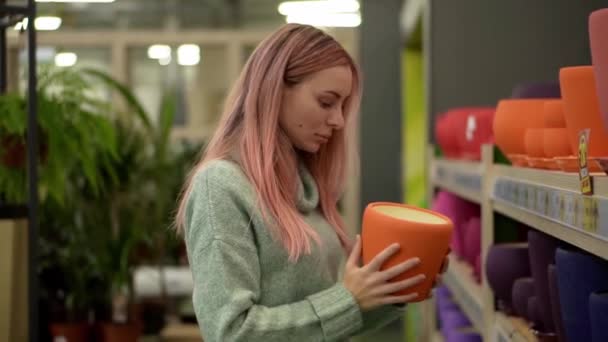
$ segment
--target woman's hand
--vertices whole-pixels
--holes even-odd
[[[383,271],[380,271],[381,266],[394,254],[399,250],[399,244],[393,244],[377,255],[369,264],[362,267],[359,266],[361,254],[361,239],[358,235],[355,245],[351,252],[347,262],[343,281],[344,285],[353,295],[357,301],[361,310],[366,311],[371,310],[380,306],[394,304],[404,304],[419,296],[415,293],[401,296],[392,295],[393,293],[416,286],[425,279],[425,275],[421,274],[396,282],[388,282],[393,278],[417,266],[421,261],[417,258],[412,258],[400,264]]]

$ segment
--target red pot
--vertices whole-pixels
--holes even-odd
[[[603,125],[603,121],[600,113],[594,73],[592,66],[579,66],[575,67],[568,67],[560,69],[560,79],[564,106],[565,118],[571,149],[577,154],[578,150],[579,132],[584,129],[590,129],[590,134],[588,146],[588,153],[589,157],[604,157],[608,156],[608,133]]]
[[[89,339],[89,325],[86,323],[52,323],[49,327],[53,341],[76,342],[87,342]]]
[[[544,152],[544,128],[533,128],[526,131],[525,139],[525,143],[526,153],[529,157],[540,158],[545,157]]]
[[[460,131],[460,127],[457,125],[457,130],[462,159],[475,160],[481,160],[481,146],[484,144],[490,144],[494,142],[494,139],[492,127],[495,112],[495,108],[487,108],[481,107],[479,108],[464,108],[460,112],[464,120],[464,134]]]
[[[457,144],[455,140],[455,136],[453,133],[452,121],[453,123],[452,117],[444,114],[437,119],[435,126],[435,133],[438,144],[443,153],[446,158],[453,158],[457,153]]]
[[[101,328],[104,342],[137,342],[141,334],[141,324],[102,324]]]
[[[608,8],[604,8],[596,11],[591,14],[589,18],[589,30],[592,61],[594,67],[596,86],[599,94],[603,94],[599,99],[600,108],[604,126],[605,132],[608,132],[608,45]]]

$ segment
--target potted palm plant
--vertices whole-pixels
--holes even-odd
[[[86,189],[86,196],[96,196],[104,187],[102,176],[98,171],[116,158],[116,143],[112,123],[108,116],[108,105],[91,96],[91,85],[79,73],[72,70],[43,68],[39,72],[39,82],[37,91],[38,109],[38,126],[41,133],[39,167],[39,198],[41,212],[39,246],[41,256],[38,270],[42,283],[42,301],[55,309],[43,316],[53,334],[66,337],[71,341],[85,341],[88,328],[87,313],[91,296],[88,291],[93,269],[91,265],[94,258],[86,247],[86,234],[78,223],[78,200]],[[0,95],[0,192],[4,204],[25,203],[26,189],[25,145],[27,130],[26,99],[20,92]]]

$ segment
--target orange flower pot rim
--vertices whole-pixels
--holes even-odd
[[[390,206],[407,209],[424,212],[425,213],[439,218],[445,221],[441,223],[433,223],[429,222],[424,224],[435,225],[439,226],[445,224],[451,224],[452,222],[450,218],[442,214],[435,211],[406,204],[391,202],[373,202],[368,204],[367,208],[370,209],[377,207]],[[376,213],[393,220],[406,221],[414,223],[421,223],[418,221],[414,221],[399,219],[381,212]]]

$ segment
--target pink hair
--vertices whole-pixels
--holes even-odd
[[[345,120],[349,123],[347,133],[353,130],[354,117],[360,101],[360,72],[353,60],[337,41],[319,29],[307,25],[287,24],[261,42],[249,59],[227,99],[219,126],[207,147],[206,152],[188,177],[176,216],[176,226],[179,233],[183,233],[187,199],[192,189],[192,176],[209,161],[229,158],[231,152],[236,151],[240,157],[240,165],[257,192],[261,211],[265,219],[270,225],[273,234],[282,242],[292,261],[297,260],[302,254],[311,252],[311,239],[320,244],[319,235],[302,219],[297,210],[294,195],[298,190],[297,155],[290,142],[279,126],[279,116],[284,89],[289,85],[300,82],[313,73],[335,66],[349,66],[353,74],[353,90],[344,105]],[[347,134],[343,130],[334,132],[331,139],[315,154],[305,155],[304,160],[318,186],[321,212],[335,230],[344,248],[350,250],[351,242],[347,235],[344,223],[337,209],[337,202],[345,184],[347,159]]]

